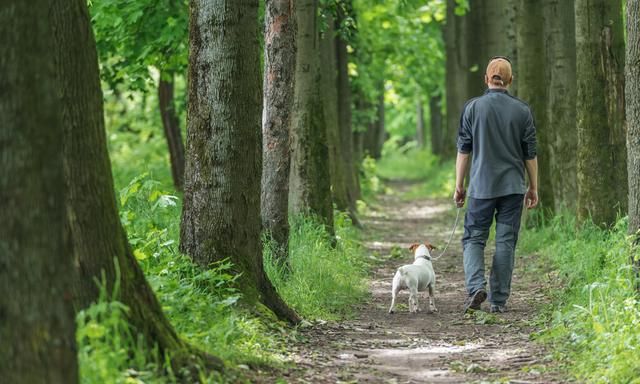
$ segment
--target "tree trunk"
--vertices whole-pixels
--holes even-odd
[[[242,274],[240,285],[247,301],[259,299],[279,317],[294,323],[299,321],[298,316],[284,303],[267,277],[263,268],[260,207],[262,156],[261,128],[262,96],[260,73],[260,51],[258,35],[258,1],[192,0],[190,10],[190,37],[187,126],[187,147],[184,204],[181,223],[181,251],[191,256],[195,262],[206,268],[211,264],[230,258],[237,272]]]
[[[441,103],[442,97],[440,93],[431,96],[429,104],[430,112],[430,120],[431,130],[430,128],[431,136],[431,152],[436,155],[440,155],[442,152],[442,128],[443,130],[442,121],[442,112]]]
[[[373,136],[373,141],[372,156],[374,159],[378,159],[381,157],[383,145],[387,138],[387,133],[385,127],[385,114],[384,91],[384,82],[381,82],[380,91],[378,95],[377,104],[376,110],[377,110],[375,125],[375,136]]]
[[[158,93],[159,107],[166,139],[168,144],[172,176],[176,190],[183,191],[184,181],[184,170],[185,164],[184,145],[181,134],[180,125],[174,101],[174,77],[173,73],[161,72],[158,88]]]
[[[320,77],[319,62],[320,58],[319,35],[317,27],[317,5],[315,0],[296,1],[296,13],[298,33],[298,47],[296,58],[294,109],[292,127],[292,152],[289,199],[290,211],[295,214],[312,214],[317,216],[325,226],[330,234],[333,234],[333,210],[330,186],[330,171],[327,159],[329,155],[326,136],[327,132],[320,91]]]
[[[217,369],[222,369],[222,361],[194,349],[179,339],[175,331],[164,315],[154,294],[131,251],[126,235],[119,220],[104,127],[103,99],[99,79],[97,55],[94,37],[91,30],[86,2],[79,0],[71,2],[59,0],[51,7],[55,28],[53,33],[57,43],[55,66],[60,78],[59,93],[63,102],[64,129],[64,151],[67,215],[66,230],[73,246],[73,255],[79,278],[74,283],[75,303],[78,308],[85,308],[98,298],[98,288],[95,281],[105,275],[108,291],[112,292],[116,283],[120,285],[119,296],[112,297],[130,307],[129,320],[133,327],[145,337],[145,341],[152,347],[157,345],[161,353],[169,353],[176,368],[197,363],[194,359],[206,358],[206,363]]]
[[[462,108],[467,99],[471,97],[470,90],[471,77],[479,76],[477,72],[471,72],[471,57],[473,53],[469,39],[470,35],[477,36],[481,35],[471,33],[472,29],[472,20],[470,12],[460,16],[455,13],[457,4],[456,0],[447,0],[446,9],[446,24],[444,30],[446,61],[446,127],[442,136],[442,150],[440,154],[443,159],[455,158],[456,148],[456,142]]]
[[[625,91],[626,117],[628,130],[627,135],[629,201],[629,233],[636,236],[636,243],[640,241],[640,195],[640,24],[636,21],[640,20],[640,0],[627,0],[627,33]],[[636,265],[640,268],[640,260],[635,260]]]
[[[422,102],[422,98],[418,97],[416,103],[416,138],[417,144],[420,149],[424,148],[426,144],[426,137],[424,117],[424,110]]]
[[[337,68],[335,41],[335,31],[333,23],[333,19],[330,15],[327,24],[327,28],[322,37],[320,43],[320,60],[322,104],[327,131],[327,139],[333,200],[338,210],[343,211],[347,211],[351,208],[346,181],[347,177],[346,170],[343,165],[340,140],[340,128],[338,123]]]
[[[518,75],[519,81],[519,97],[530,105],[534,118],[537,133],[538,145],[539,185],[539,196],[541,208],[552,213],[555,208],[552,180],[551,176],[549,150],[551,143],[551,126],[546,125],[546,90],[548,85],[545,79],[545,67],[546,63],[544,37],[540,30],[544,20],[543,10],[538,0],[520,0],[519,9],[519,16],[517,24],[517,55],[519,59]]]
[[[287,265],[289,233],[288,208],[290,160],[289,133],[291,126],[294,92],[296,48],[295,36],[296,32],[295,10],[292,0],[267,0],[265,14],[266,18],[265,43],[264,102],[262,129],[263,137],[263,158],[261,195],[262,227],[273,241],[274,255],[281,264]]]
[[[544,122],[538,117],[538,121],[544,123],[549,134],[547,147],[554,195],[555,211],[559,212],[564,206],[573,211],[576,207],[577,177],[577,167],[576,158],[577,148],[576,111],[576,52],[575,29],[574,0],[545,0],[542,6],[544,13],[544,39],[546,43],[546,55],[547,60],[545,82],[547,90],[545,118]]]
[[[355,211],[355,203],[361,196],[359,181],[359,164],[356,164],[353,147],[352,115],[351,110],[351,88],[348,73],[348,60],[347,43],[342,36],[337,35],[335,43],[336,47],[337,68],[338,110],[338,120],[340,132],[340,136],[341,152],[343,160],[342,166],[345,168],[350,207]],[[344,17],[344,15],[339,15],[339,17]]]
[[[77,351],[75,340],[75,318],[70,297],[73,263],[68,240],[63,230],[65,218],[62,145],[64,125],[54,62],[55,41],[52,32],[56,25],[50,14],[48,2],[15,0],[3,3],[0,20],[0,114],[0,199],[2,206],[0,213],[0,315],[0,376],[3,382],[17,384],[46,383],[78,383]]]
[[[614,223],[619,211],[625,212],[627,208],[627,157],[625,144],[624,109],[624,47],[621,2],[604,0],[577,0],[575,10],[577,57],[577,85],[578,159],[578,217],[582,222],[590,218],[598,225],[608,226]]]

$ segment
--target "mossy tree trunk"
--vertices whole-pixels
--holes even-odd
[[[333,209],[330,185],[330,167],[328,161],[327,131],[320,89],[320,37],[318,32],[317,9],[317,1],[313,0],[296,1],[296,10],[298,45],[296,60],[294,100],[294,110],[291,137],[292,147],[289,200],[290,210],[294,215],[305,214],[312,214],[321,220],[329,233],[333,235]]]
[[[577,174],[578,180],[578,217],[581,222],[590,218],[598,225],[608,226],[614,223],[619,211],[626,212],[628,202],[627,155],[625,144],[624,105],[624,47],[621,2],[604,0],[576,0],[575,12],[577,56],[577,104],[578,150]]]
[[[63,102],[62,111],[64,118],[64,151],[67,215],[66,231],[72,243],[74,259],[78,276],[74,285],[74,299],[78,308],[85,308],[98,298],[98,288],[95,281],[105,274],[108,292],[112,292],[119,275],[119,296],[113,298],[127,305],[130,310],[128,318],[135,330],[143,334],[147,343],[151,346],[157,345],[161,353],[169,353],[172,357],[172,363],[177,367],[199,363],[198,359],[203,358],[214,368],[222,369],[222,362],[191,347],[180,339],[164,315],[158,302],[142,271],[133,255],[118,215],[110,162],[107,152],[102,93],[100,87],[95,40],[90,26],[86,2],[82,0],[66,1],[59,0],[50,8],[54,24],[53,35],[56,41],[55,60],[56,70],[60,78],[58,93]],[[116,273],[116,264],[121,274]]]
[[[640,0],[627,0],[627,32],[626,61],[626,76],[625,93],[627,130],[628,176],[629,198],[629,233],[636,236],[636,244],[640,243],[640,126],[640,24],[636,21],[640,20]],[[640,260],[635,260],[636,265],[640,267]]]
[[[577,183],[577,164],[576,91],[576,52],[574,0],[544,0],[542,7],[544,11],[544,39],[546,47],[546,66],[545,85],[547,90],[545,118],[544,124],[550,135],[547,140],[547,146],[553,188],[555,208],[557,213],[564,207],[573,211],[576,207]]]
[[[250,302],[259,299],[279,317],[293,323],[300,319],[283,301],[265,274],[262,255],[260,206],[262,157],[261,124],[262,106],[262,82],[260,76],[260,54],[258,16],[259,0],[233,1],[192,0],[190,4],[189,69],[188,79],[187,144],[184,204],[181,222],[181,250],[204,268],[228,258],[234,263],[237,273],[241,273],[240,283],[245,299]]]
[[[518,96],[530,105],[534,117],[537,134],[538,146],[539,181],[538,185],[540,204],[545,211],[553,212],[555,208],[549,151],[552,134],[552,127],[547,125],[546,112],[547,105],[546,100],[548,84],[545,80],[546,73],[545,69],[546,63],[544,35],[541,31],[541,27],[544,23],[543,9],[537,0],[520,0],[517,27],[517,56],[519,60],[519,66],[517,75],[519,79]]]
[[[296,32],[295,7],[293,0],[267,0],[265,13],[266,17],[265,41],[264,104],[262,127],[263,139],[263,156],[261,200],[262,228],[273,242],[275,258],[283,265],[287,265],[289,234],[288,209],[290,160],[289,132],[291,127],[294,91],[296,48]]]
[[[174,98],[174,74],[169,72],[161,72],[158,87],[158,94],[159,106],[163,127],[169,150],[171,171],[175,189],[183,192],[185,160],[184,148],[178,115],[176,110]]]
[[[63,156],[62,152],[64,123],[61,101],[57,96],[58,88],[54,52],[56,43],[52,33],[57,20],[51,17],[49,2],[14,0],[3,3],[0,12],[0,163],[0,222],[0,321],[0,376],[5,383],[22,384],[50,383],[55,384],[78,383],[77,353],[75,339],[75,318],[71,298],[71,287],[74,274],[69,242],[63,230],[65,221]]]

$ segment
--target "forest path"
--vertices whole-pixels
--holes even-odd
[[[563,381],[545,369],[548,363],[548,354],[541,345],[530,340],[530,335],[537,330],[536,324],[537,310],[546,301],[541,284],[549,278],[527,261],[533,256],[517,255],[508,313],[496,315],[487,313],[488,303],[484,303],[481,312],[465,317],[461,311],[465,295],[461,243],[463,216],[450,246],[442,258],[433,263],[437,275],[436,296],[437,314],[424,311],[427,301],[422,293],[420,304],[422,312],[410,315],[407,308],[408,293],[404,290],[399,296],[399,306],[395,315],[388,314],[392,278],[398,266],[411,263],[413,258],[407,248],[413,242],[429,241],[441,249],[446,243],[455,219],[455,210],[450,199],[403,200],[399,194],[409,187],[408,183],[390,183],[395,193],[382,196],[363,219],[365,230],[363,235],[369,256],[379,259],[369,280],[371,297],[359,307],[354,318],[343,322],[319,324],[300,330],[301,344],[290,347],[298,367],[288,372],[283,380],[292,383],[556,383]],[[389,257],[395,247],[400,247],[401,257]],[[493,242],[487,245],[488,257],[492,256]],[[491,262],[487,257],[487,274]]]

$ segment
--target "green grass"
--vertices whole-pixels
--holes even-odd
[[[400,149],[385,151],[384,155],[377,164],[377,173],[381,179],[394,180],[412,181],[416,183],[403,195],[404,198],[409,199],[428,197],[447,197],[452,196],[455,185],[455,163],[452,161],[441,162],[439,158],[431,153],[428,149],[421,150],[414,148],[404,152]]]
[[[568,370],[579,382],[592,383],[640,383],[640,299],[634,288],[637,281],[630,265],[631,255],[639,256],[638,248],[633,248],[626,233],[627,221],[622,218],[612,230],[603,230],[589,223],[576,228],[575,218],[571,214],[565,213],[552,219],[549,223],[538,228],[523,231],[519,248],[525,252],[539,252],[543,263],[547,263],[555,269],[559,279],[553,278],[558,285],[549,314],[550,327],[540,335],[540,339],[553,347],[557,358],[565,364]]]
[[[362,302],[362,298],[367,294],[367,286],[365,280],[368,266],[364,263],[363,251],[357,240],[355,230],[346,215],[337,214],[336,225],[336,243],[334,247],[324,228],[314,220],[307,217],[300,217],[292,221],[290,240],[290,273],[286,273],[274,262],[269,246],[265,247],[265,263],[268,275],[283,297],[295,310],[308,319],[338,319],[351,315],[355,304]]]

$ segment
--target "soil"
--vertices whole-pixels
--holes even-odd
[[[368,256],[375,265],[369,282],[371,296],[357,310],[353,318],[340,322],[316,323],[299,330],[296,343],[289,346],[290,358],[296,366],[279,374],[268,382],[307,383],[552,383],[567,382],[553,368],[550,353],[543,345],[532,340],[532,334],[540,330],[539,310],[548,300],[544,293],[548,278],[535,264],[535,256],[517,254],[511,296],[506,314],[487,313],[489,304],[485,302],[481,311],[466,315],[462,312],[465,293],[460,239],[464,219],[460,217],[458,228],[444,256],[432,263],[437,276],[436,291],[437,313],[427,312],[426,292],[421,294],[419,303],[422,311],[416,314],[408,313],[408,293],[404,290],[399,296],[396,314],[388,314],[392,277],[399,266],[411,263],[413,258],[407,247],[412,243],[428,241],[442,249],[448,240],[457,213],[451,201],[442,199],[403,200],[400,193],[410,187],[405,183],[395,183],[395,193],[383,195],[362,219],[365,229],[363,235]],[[487,245],[487,274],[489,270],[493,246],[491,242]],[[435,250],[432,255],[436,256],[441,253]]]

